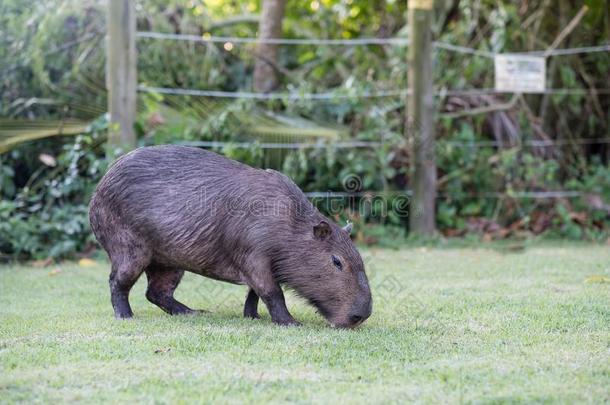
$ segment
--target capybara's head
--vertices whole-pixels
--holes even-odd
[[[370,316],[372,309],[372,299],[368,281],[362,259],[350,237],[351,223],[342,228],[328,220],[321,220],[311,225],[309,236],[306,239],[306,243],[298,249],[299,257],[286,280],[291,287],[298,293],[309,301],[327,319],[331,326],[352,328],[358,326]]]

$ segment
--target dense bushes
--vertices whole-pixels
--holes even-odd
[[[610,177],[608,144],[594,142],[609,135],[610,96],[589,89],[606,87],[610,61],[608,52],[549,58],[549,86],[582,90],[571,94],[530,95],[513,98],[500,95],[443,95],[443,90],[493,87],[493,62],[488,59],[436,49],[434,81],[437,88],[437,161],[439,170],[438,229],[447,236],[475,234],[488,238],[542,234],[594,241],[606,237],[609,225]],[[352,97],[329,100],[278,100],[267,102],[140,94],[137,128],[140,145],[214,140],[234,143],[217,151],[248,164],[278,168],[289,175],[307,192],[355,192],[357,196],[313,199],[316,206],[338,219],[355,221],[359,240],[369,243],[398,239],[407,229],[404,190],[409,188],[410,147],[404,140],[404,100],[400,97],[361,99],[359,93],[406,88],[405,47],[398,46],[339,47],[291,46],[280,48],[282,93],[329,92]],[[6,0],[0,4],[0,26],[6,40],[0,43],[0,116],[20,120],[24,131],[38,127],[40,119],[78,118],[89,121],[101,116],[105,110],[103,35],[105,14],[98,1],[42,1],[26,9],[19,0]],[[91,247],[86,208],[91,191],[107,165],[103,152],[105,125],[102,117],[85,134],[26,144],[0,156],[0,252],[11,257],[66,256]],[[485,0],[436,2],[435,40],[492,51],[521,51],[542,49],[552,43],[581,5],[571,2],[524,1],[504,2]],[[240,44],[225,49],[222,43],[202,44],[139,39],[139,82],[146,85],[230,91],[249,90],[255,53],[252,45]],[[284,24],[286,37],[319,38],[386,37],[405,35],[405,1],[372,2],[364,0],[289,0]],[[138,3],[138,29],[200,35],[255,36],[259,1],[218,2],[145,0]],[[603,1],[586,1],[589,12],[562,43],[561,47],[605,44],[610,23]],[[325,147],[294,150],[263,150],[261,142],[316,142]],[[544,199],[523,198],[523,192],[578,191],[584,195]],[[335,141],[380,141],[378,148],[339,149],[332,146]],[[511,101],[508,109],[479,114],[461,112]],[[537,146],[530,143],[560,140],[559,145]],[[237,142],[253,142],[251,148],[238,147]]]
[[[87,133],[71,138],[30,144],[0,156],[0,183],[2,187],[0,195],[0,252],[4,258],[38,258],[71,256],[91,248],[93,241],[89,227],[88,214],[88,202],[94,188],[106,169],[106,163],[103,152],[102,141],[105,137],[106,124],[104,118],[93,123]]]
[[[584,173],[571,177],[566,183],[561,177],[559,167],[554,161],[537,159],[530,153],[519,149],[498,151],[473,147],[439,149],[440,182],[438,206],[438,226],[440,231],[449,236],[473,234],[489,238],[521,237],[538,234],[575,239],[599,240],[608,237],[610,222],[610,168],[598,162],[591,162]],[[108,167],[102,150],[106,127],[103,117],[95,122],[87,133],[73,138],[28,144],[1,157],[0,174],[0,250],[5,258],[37,258],[73,256],[94,246],[88,224],[87,205],[95,185]],[[354,193],[352,197],[319,197],[311,199],[319,208],[339,221],[352,220],[356,225],[359,242],[395,244],[404,236],[407,225],[408,199],[400,192],[402,184],[408,183],[408,172],[390,167],[398,152],[391,145],[374,150],[369,149],[337,150],[330,145],[323,148],[301,149],[282,156],[280,169],[294,179],[304,191],[333,191]],[[268,152],[255,145],[249,149],[229,146],[216,151],[254,166],[268,166],[265,156]],[[522,191],[558,190],[563,187],[586,194],[573,198],[556,198],[542,200],[512,197]],[[150,144],[152,139],[163,142],[168,140],[143,137],[140,144]],[[486,192],[497,192],[498,196],[489,196]],[[362,194],[372,190],[380,193]]]

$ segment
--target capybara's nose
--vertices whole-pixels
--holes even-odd
[[[351,324],[357,324],[363,321],[364,319],[362,315],[352,314],[354,315],[350,315],[349,319]]]
[[[353,310],[349,317],[348,316],[349,321],[352,325],[356,325],[361,323],[365,321],[371,314],[371,304],[370,306],[368,302],[366,305],[359,306],[361,307],[356,310]]]

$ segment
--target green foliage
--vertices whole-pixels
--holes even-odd
[[[244,163],[253,166],[258,167],[262,167],[263,157],[263,151],[257,143],[254,143],[251,147],[245,148],[235,147],[230,144],[215,152],[220,153],[227,157]]]
[[[290,99],[261,102],[139,93],[137,126],[139,145],[217,141],[231,143],[217,152],[258,167],[272,167],[284,171],[305,191],[357,192],[358,197],[314,199],[315,205],[339,221],[354,221],[360,241],[382,241],[379,224],[387,227],[388,240],[395,236],[391,229],[407,228],[404,191],[410,187],[410,145],[404,142],[404,98],[358,98],[364,92],[406,89],[406,48],[402,46],[345,47],[304,45],[280,47],[279,56],[281,91],[295,94],[325,92],[355,97],[329,100]],[[581,146],[578,141],[608,137],[610,97],[590,91],[580,94],[529,95],[518,98],[509,110],[450,118],[440,116],[436,126],[439,181],[437,213],[439,230],[448,235],[465,234],[483,220],[497,228],[579,239],[596,240],[606,237],[610,222],[610,180],[607,145]],[[25,6],[21,0],[0,1],[0,115],[20,124],[11,128],[2,120],[0,136],[22,142],[47,135],[41,122],[54,122],[53,134],[67,134],[67,119],[93,120],[106,111],[103,34],[105,25],[103,3],[92,0],[48,0]],[[5,255],[26,257],[65,256],[89,246],[85,207],[91,190],[106,164],[97,142],[103,142],[103,119],[80,138],[57,138],[28,143],[0,156],[0,249]],[[550,46],[582,5],[575,1],[435,1],[434,40],[498,52],[537,50]],[[254,44],[192,43],[139,38],[138,80],[141,85],[228,91],[249,90],[256,51]],[[326,0],[291,0],[287,3],[283,36],[290,38],[406,37],[406,1]],[[144,0],[137,3],[138,30],[209,36],[257,36],[259,0]],[[435,49],[434,86],[439,89],[493,88],[493,62],[487,58]],[[578,89],[607,88],[610,54],[605,52],[548,58],[549,87]],[[558,47],[604,45],[610,33],[610,22],[605,1],[587,0],[588,13]],[[439,115],[509,101],[501,95],[440,97],[434,99]],[[541,200],[516,198],[519,192],[564,190],[587,192],[584,198]],[[259,146],[266,143],[309,142],[320,147],[297,150],[265,150]],[[374,149],[337,149],[335,141],[377,141],[383,145]],[[552,147],[520,147],[524,142],[559,139],[565,144]],[[45,166],[38,157],[42,152],[56,158],[56,167]],[[496,141],[502,146],[480,147],[480,142]],[[357,187],[345,187],[348,179],[357,179]],[[237,145],[242,142],[253,142],[250,150]],[[381,192],[377,197],[363,194],[368,191]]]
[[[100,3],[92,0],[69,0],[37,2],[27,6],[21,1],[8,0],[0,2],[0,14],[5,21],[0,22],[0,34],[7,41],[0,43],[0,60],[7,63],[0,70],[0,116],[37,118],[64,117],[92,118],[103,112],[105,107],[104,74],[104,48],[101,44],[105,23],[103,15],[104,10]]]
[[[57,145],[56,142],[29,144],[2,156],[0,163],[1,181],[4,186],[0,191],[0,251],[2,255],[17,258],[38,258],[71,256],[90,247],[93,241],[89,227],[88,212],[88,202],[95,186],[106,170],[106,162],[103,156],[103,144],[106,127],[105,119],[101,118],[93,123],[85,134],[80,135],[63,145]],[[17,176],[11,167],[19,167],[20,173],[30,173],[28,178]]]

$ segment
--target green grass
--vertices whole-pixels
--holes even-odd
[[[591,275],[610,277],[610,250],[607,246],[531,247],[524,252],[510,253],[487,249],[443,249],[365,250],[364,255],[369,271],[374,299],[373,315],[359,330],[331,330],[313,310],[294,296],[289,296],[289,309],[304,325],[298,328],[284,328],[272,325],[265,310],[261,321],[244,320],[240,316],[246,289],[187,274],[177,293],[178,298],[192,307],[211,310],[210,315],[170,317],[144,299],[144,277],[133,290],[131,300],[135,315],[132,321],[113,320],[107,285],[107,262],[84,268],[74,263],[61,264],[59,274],[49,275],[56,266],[45,268],[14,266],[0,267],[0,402],[122,402],[133,401],[169,403],[212,402],[285,402],[365,403],[414,401],[431,403],[582,402],[600,403],[610,401],[610,283],[584,281]]]

